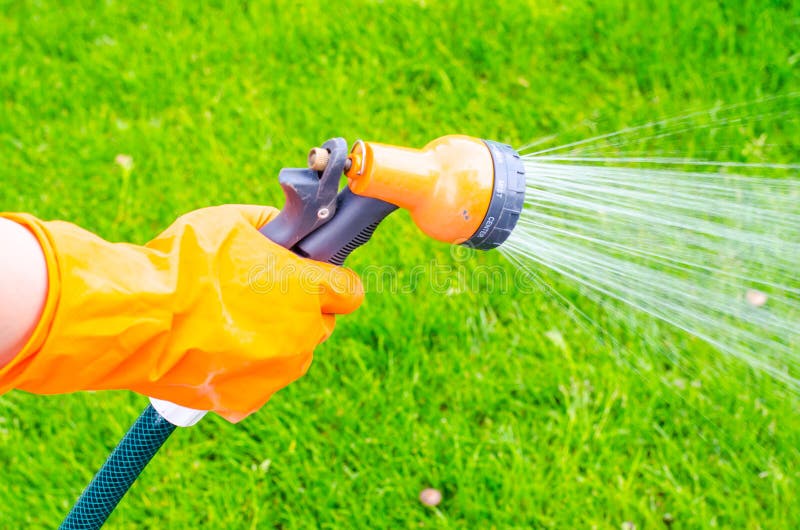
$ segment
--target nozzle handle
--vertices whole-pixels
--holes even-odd
[[[382,220],[398,207],[393,204],[377,199],[356,195],[347,187],[336,195],[335,203],[329,203],[326,194],[318,193],[319,183],[315,172],[310,170],[293,169],[281,171],[281,182],[287,197],[287,202],[279,216],[261,229],[261,233],[270,239],[288,248],[300,256],[341,266],[352,251],[369,241],[375,229]],[[149,399],[157,412],[172,424],[183,427],[191,426],[200,421],[207,412],[192,409],[154,398]],[[336,214],[331,217],[319,219],[318,210],[323,204]],[[340,173],[343,162],[337,162],[338,168],[333,168]],[[339,150],[334,143],[332,151],[338,154]],[[300,240],[308,231],[312,232]]]
[[[352,251],[369,241],[375,229],[384,218],[397,209],[397,206],[379,199],[370,198],[354,194],[348,187],[337,195],[336,215],[325,224],[307,236],[294,246],[292,250],[301,256],[338,265],[342,265]]]
[[[331,220],[336,212],[337,197],[339,184],[348,155],[347,144],[343,138],[332,138],[315,150],[326,153],[327,159],[323,170],[290,168],[281,170],[279,180],[287,200],[276,218],[262,228],[260,232],[274,242],[288,249],[292,249],[296,243]]]
[[[301,256],[341,266],[352,251],[369,241],[374,231],[380,222],[398,207],[382,200],[356,195],[346,188],[337,196],[336,214],[333,218],[292,247],[291,250]],[[173,425],[184,427],[192,426],[201,420],[206,412],[189,408],[166,401],[150,398],[151,404],[158,413]],[[289,233],[282,228],[275,233],[283,234]],[[264,227],[268,229],[274,221]]]

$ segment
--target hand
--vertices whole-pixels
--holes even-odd
[[[0,371],[0,389],[17,388],[38,393],[59,393],[80,390],[127,389],[196,409],[213,410],[236,422],[261,407],[274,392],[306,373],[311,361],[313,348],[328,337],[334,328],[334,315],[356,310],[363,296],[360,280],[350,270],[304,259],[271,242],[257,231],[278,213],[271,207],[228,205],[197,210],[181,217],[163,233],[144,246],[110,243],[74,225],[60,221],[44,222],[24,214],[4,215],[30,229],[40,241],[48,266],[49,291],[42,318],[28,343],[16,357]]]

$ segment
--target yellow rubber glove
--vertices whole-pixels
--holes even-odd
[[[12,361],[0,370],[0,393],[12,388],[47,394],[82,390],[127,389],[196,409],[216,411],[230,421],[239,421],[262,406],[274,392],[303,375],[311,363],[313,347],[327,338],[334,328],[334,315],[356,310],[364,294],[359,278],[350,270],[297,257],[256,231],[278,213],[273,207],[229,205],[202,209],[182,216],[168,229],[145,246],[108,242],[68,222],[44,222],[26,214],[1,214],[27,227],[37,236],[48,263],[49,292],[42,318],[28,343]]]

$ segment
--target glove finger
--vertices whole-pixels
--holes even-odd
[[[350,269],[324,264],[327,268],[320,282],[320,296],[321,312],[329,314],[346,314],[355,311],[363,301],[364,295],[363,285],[358,275]]]
[[[302,260],[307,263],[314,263],[316,267],[303,266],[306,270],[305,278],[313,281],[317,275],[320,279],[317,285],[319,285],[321,309],[323,313],[336,314],[344,314],[352,312],[360,306],[364,296],[364,290],[360,278],[351,270],[325,263],[308,260]],[[279,211],[273,207],[253,205],[229,205],[225,207],[236,208],[250,224],[259,229],[277,216]]]
[[[235,396],[236,400],[230,399],[225,401],[229,403],[236,403],[237,410],[216,406],[213,411],[231,423],[237,423],[259,410],[271,399],[272,393],[261,395],[253,399],[242,393],[242,377],[238,377],[220,381],[217,386],[216,391],[221,394],[225,394],[229,398]],[[331,314],[322,314],[321,319],[321,326],[323,333],[320,343],[325,341],[333,332],[335,325],[335,316]],[[244,386],[250,388],[262,386],[256,374],[250,374],[252,381],[248,381]],[[309,354],[300,375],[305,373],[311,363],[313,356]]]

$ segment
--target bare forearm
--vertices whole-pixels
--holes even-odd
[[[0,368],[8,363],[22,348],[33,332],[39,320],[46,301],[48,285],[46,261],[42,250],[35,236],[23,226],[7,219],[0,218]]]

